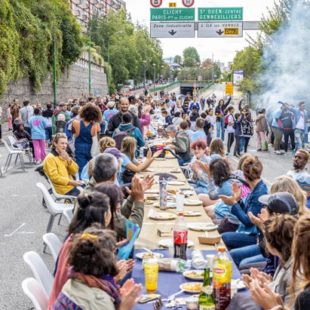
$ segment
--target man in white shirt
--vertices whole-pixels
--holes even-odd
[[[34,110],[32,106],[31,106],[29,101],[27,100],[26,99],[23,103],[23,108],[20,109],[20,114],[23,125],[26,131],[31,135],[31,131],[29,123],[29,119],[34,115]]]

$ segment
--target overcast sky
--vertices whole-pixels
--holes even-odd
[[[202,59],[211,58],[213,52],[215,60],[219,60],[225,62],[232,61],[237,50],[241,50],[245,46],[249,44],[246,42],[247,34],[256,37],[256,31],[244,31],[244,35],[243,38],[216,38],[174,39],[160,39],[164,54],[164,57],[172,57],[178,54],[181,55],[185,47],[192,46],[196,47]],[[244,7],[244,20],[249,21],[253,21],[260,20],[261,16],[266,13],[268,7],[273,7],[274,0],[195,0],[195,7]],[[147,25],[149,28],[150,16],[150,0],[125,0],[128,12],[130,13],[134,22],[138,21],[141,24]],[[176,2],[178,8],[183,7],[182,0],[163,0],[163,4],[162,7],[168,7],[170,2]],[[197,10],[196,12],[196,20],[197,18]]]

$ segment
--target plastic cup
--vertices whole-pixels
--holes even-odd
[[[157,291],[158,279],[159,264],[157,259],[151,258],[153,259],[148,259],[143,261],[145,280],[145,285],[147,293],[153,293]]]

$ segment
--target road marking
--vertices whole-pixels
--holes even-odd
[[[24,226],[26,225],[26,223],[22,223],[19,227],[15,229],[12,233],[8,234],[4,234],[4,237],[11,237],[19,230]]]

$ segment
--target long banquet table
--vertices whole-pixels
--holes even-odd
[[[164,220],[159,221],[148,218],[148,211],[152,208],[159,212],[159,209],[146,205],[143,226],[138,239],[135,245],[136,250],[146,248],[158,251],[165,254],[164,257],[169,257],[168,250],[159,250],[158,242],[162,239],[172,238],[172,232],[170,237],[159,237],[156,231],[160,228],[172,229],[176,219],[166,221]],[[159,272],[158,292],[164,299],[173,294],[180,290],[179,289],[179,284],[190,281],[184,278],[182,274],[166,272]],[[179,168],[178,161],[174,158],[167,158],[164,160],[154,160],[152,164],[149,168],[150,172],[143,172],[139,175],[143,177],[148,174],[165,173],[171,173],[171,170]],[[216,254],[216,246],[205,245],[199,244],[198,236],[202,236],[206,233],[189,230],[188,233],[188,240],[191,240],[194,244],[193,249],[198,249],[203,251],[203,254]],[[205,223],[212,222],[205,212],[202,206],[188,206],[184,205],[184,211],[197,211],[201,212],[201,216],[197,217],[185,217],[187,223],[194,222]],[[136,260],[136,265],[133,272],[133,277],[138,283],[142,283],[144,286],[144,275],[141,261]],[[177,180],[185,182],[185,185],[177,186],[168,186],[168,190],[173,189],[177,190],[191,189],[183,173],[172,174],[177,177]],[[151,309],[153,308],[151,304],[137,304],[134,309]],[[236,279],[240,278],[240,273],[234,264],[233,271],[233,278]],[[208,232],[208,236],[218,236],[217,230]],[[176,213],[176,209],[168,209],[166,212]],[[159,187],[157,182],[151,189],[158,189]],[[189,199],[198,199],[197,195],[195,194]],[[190,259],[190,253],[192,249],[188,249],[188,256]],[[190,296],[187,294],[183,294],[183,296]],[[147,193],[145,196],[147,200]]]

